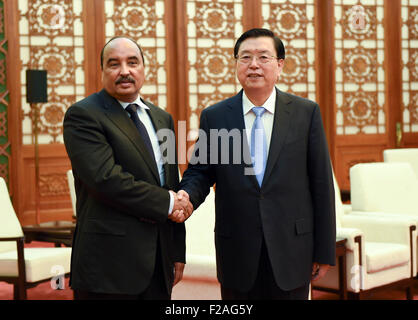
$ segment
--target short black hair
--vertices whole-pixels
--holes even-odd
[[[278,37],[270,30],[262,28],[255,28],[249,30],[245,32],[240,36],[236,42],[234,49],[234,57],[237,58],[239,49],[243,41],[249,38],[268,37],[272,38],[274,41],[275,48],[276,50],[277,58],[281,59],[285,59],[285,50],[284,45],[281,39]]]
[[[114,36],[116,37],[112,37],[103,47],[101,51],[100,58],[101,64],[101,68],[103,71],[103,66],[104,60],[103,55],[104,57],[104,51],[107,45],[111,42],[116,39],[121,39],[119,38],[127,39],[133,42],[138,48],[140,52],[144,66],[145,66],[145,62],[144,57],[142,50],[140,46],[136,41],[131,38],[124,36]]]

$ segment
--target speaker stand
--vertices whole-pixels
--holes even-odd
[[[40,224],[40,184],[39,155],[38,128],[38,121],[39,117],[38,113],[38,109],[36,105],[31,103],[30,105],[32,110],[34,113],[33,120],[34,118],[33,129],[34,145],[35,167],[35,196],[36,224]]]

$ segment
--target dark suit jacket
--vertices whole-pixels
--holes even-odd
[[[221,164],[221,139],[218,139],[218,164],[210,164],[210,154],[206,164],[189,165],[179,186],[188,192],[195,209],[203,202],[211,186],[216,182],[215,205],[216,210],[215,235],[218,279],[224,287],[241,291],[250,290],[256,278],[261,246],[264,237],[277,284],[282,290],[292,290],[310,282],[312,262],[335,265],[335,205],[332,172],[328,150],[319,108],[317,104],[306,99],[282,92],[276,89],[277,95],[273,129],[267,163],[263,182],[260,189],[255,175],[244,175],[249,152],[247,138],[242,134],[245,127],[242,103],[242,91],[235,96],[203,110],[201,114],[200,126],[207,134],[209,155],[211,141],[209,129],[238,129],[241,133],[241,161],[237,164]],[[233,162],[231,137],[229,147],[229,162]],[[202,149],[196,144],[196,155]]]
[[[165,188],[160,188],[160,178],[156,164],[149,153],[133,122],[120,104],[104,90],[75,103],[67,110],[64,121],[64,141],[72,165],[77,199],[77,224],[73,244],[71,267],[71,288],[101,293],[126,294],[140,294],[149,284],[154,271],[158,241],[162,256],[165,282],[170,293],[173,280],[173,262],[185,262],[185,231],[184,224],[176,224],[167,219],[170,199],[167,189],[177,189],[179,180],[177,164],[165,164]],[[169,114],[146,101],[150,109],[150,115],[156,130],[167,128],[174,130],[173,120]]]

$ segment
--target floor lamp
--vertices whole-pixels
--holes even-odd
[[[39,119],[39,110],[36,104],[39,103],[43,103],[47,102],[47,70],[26,70],[26,80],[27,98],[27,102],[30,104],[33,115],[32,117],[33,121],[33,127],[35,166],[35,197],[36,219],[36,223],[40,225],[40,184],[39,161],[39,143],[38,139],[39,133],[39,129],[38,125]]]

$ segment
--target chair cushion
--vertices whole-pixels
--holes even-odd
[[[408,246],[400,244],[389,243],[373,242],[366,242],[365,246],[366,256],[367,273],[374,273],[378,272],[392,268],[401,266],[409,263],[410,259],[410,251]]]
[[[24,252],[26,267],[26,282],[35,282],[51,278],[60,274],[70,273],[71,248],[25,248]],[[17,259],[17,251],[9,251],[7,252],[0,253],[0,276],[18,276]]]

